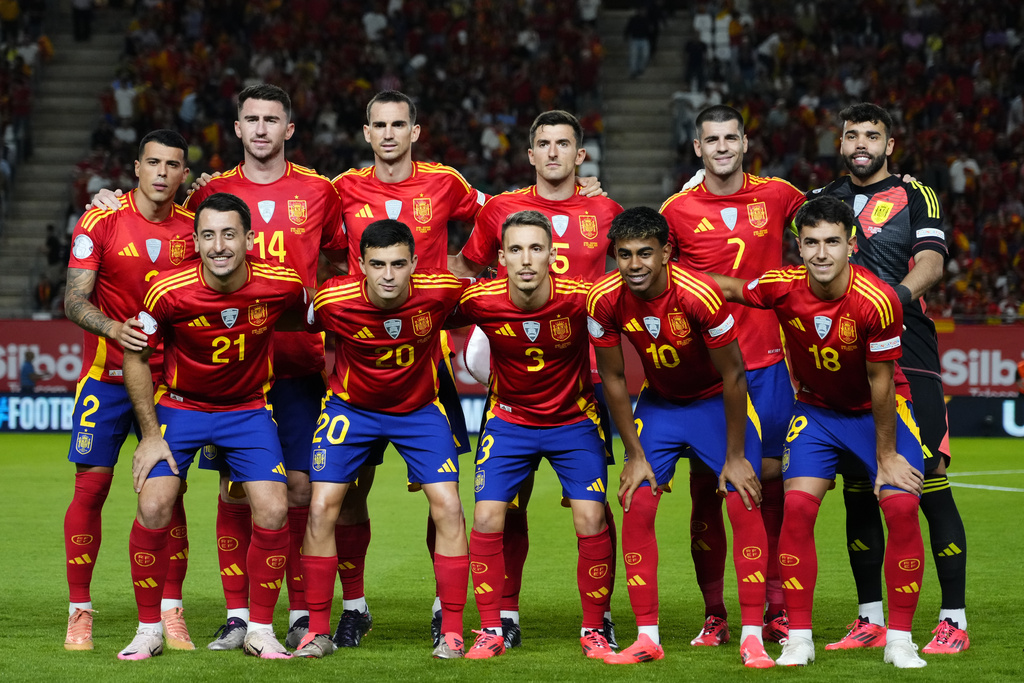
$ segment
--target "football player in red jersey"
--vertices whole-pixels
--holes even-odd
[[[814,527],[821,500],[832,485],[838,465],[848,460],[867,471],[889,528],[884,561],[889,610],[884,660],[900,669],[925,667],[911,639],[911,627],[923,579],[924,552],[918,512],[923,479],[923,453],[906,380],[895,361],[901,356],[902,310],[894,290],[866,269],[848,263],[855,245],[853,211],[837,198],[827,196],[810,201],[797,213],[798,241],[804,266],[772,270],[751,281],[714,275],[728,300],[773,311],[787,333],[787,351],[799,389],[784,451],[785,513],[779,548],[779,559],[790,624],[789,635],[777,664],[799,667],[815,661],[811,618],[817,570]]]
[[[549,218],[537,211],[528,210],[511,213],[501,226],[502,246],[498,258],[508,277],[476,283],[464,293],[452,325],[477,324],[494,349],[489,406],[477,453],[474,487],[476,498],[471,546],[474,587],[483,626],[474,645],[465,656],[472,659],[488,658],[504,653],[506,636],[501,611],[507,571],[502,546],[508,506],[544,456],[550,461],[562,484],[564,497],[570,501],[578,543],[577,579],[583,610],[581,644],[586,657],[599,659],[613,651],[603,633],[613,583],[614,547],[605,521],[607,470],[604,445],[590,378],[589,345],[585,329],[588,282],[552,277],[549,269],[556,261]]]
[[[135,171],[140,183],[136,189],[118,199],[118,211],[91,209],[82,216],[74,230],[65,301],[66,316],[85,330],[84,361],[77,394],[69,459],[76,464],[75,491],[63,523],[71,604],[65,648],[71,650],[93,649],[90,585],[101,542],[101,512],[111,484],[114,465],[134,420],[122,373],[122,349],[141,350],[147,342],[135,318],[151,277],[196,256],[192,238],[192,215],[174,204],[175,195],[186,174],[187,143],[178,133],[168,130],[155,130],[141,139]],[[175,649],[195,649],[184,622],[181,590],[187,566],[188,543],[185,513],[180,494],[173,505],[170,567],[160,608],[168,647]],[[160,350],[150,360],[155,373],[160,373]]]
[[[758,478],[761,464],[760,429],[757,412],[748,400],[744,368],[733,317],[726,309],[719,289],[708,276],[670,262],[669,228],[664,217],[651,208],[639,207],[622,212],[613,222],[611,232],[619,270],[596,281],[588,297],[589,328],[611,413],[622,437],[626,456],[618,493],[624,509],[622,542],[630,599],[640,633],[636,642],[621,652],[604,657],[609,664],[633,664],[663,658],[658,622],[658,544],[655,532],[655,519],[662,491],[671,481],[679,457],[698,457],[716,473],[718,490],[725,496],[734,538],[734,558],[743,626],[740,651],[744,666],[763,669],[774,665],[763,647],[762,624],[767,566],[767,541],[760,510],[761,488]],[[626,385],[621,337],[626,337],[640,354],[647,382],[633,411]]]
[[[464,518],[458,492],[458,457],[448,420],[438,398],[442,325],[457,304],[464,285],[446,270],[416,271],[415,241],[409,228],[399,221],[384,219],[367,226],[360,239],[361,274],[332,278],[319,290],[310,308],[308,323],[336,334],[335,366],[313,440],[311,457],[312,505],[303,548],[303,568],[310,614],[309,631],[295,655],[317,659],[333,652],[335,645],[330,636],[330,619],[336,570],[339,562],[335,528],[343,502],[366,459],[377,457],[372,447],[381,442],[391,442],[407,462],[409,482],[417,484],[426,494],[437,531],[433,562],[442,615],[441,638],[433,653],[435,659],[463,657],[462,619],[470,570]],[[382,391],[382,387],[402,387],[402,391]]]
[[[124,660],[143,660],[162,653],[159,602],[169,563],[168,543],[173,502],[198,448],[211,443],[224,455],[233,480],[243,485],[252,507],[252,542],[248,549],[251,616],[243,646],[247,654],[270,660],[291,657],[273,634],[272,619],[285,569],[288,544],[287,490],[282,451],[266,394],[273,380],[271,356],[272,327],[282,315],[306,299],[300,275],[286,266],[274,266],[246,255],[254,240],[247,204],[231,194],[213,194],[197,208],[193,237],[202,263],[170,271],[153,281],[137,317],[148,342],[142,351],[125,349],[124,380],[143,434],[133,457],[134,485],[139,494],[137,514],[129,539],[132,578],[140,622],[135,638],[117,657]],[[148,358],[165,339],[161,384],[154,393]]]
[[[806,200],[802,192],[781,178],[762,178],[743,172],[742,160],[748,146],[741,114],[730,106],[718,105],[702,110],[695,121],[694,151],[703,161],[705,173],[701,183],[668,198],[660,209],[670,226],[679,262],[694,270],[750,279],[782,264],[784,236],[793,216]],[[793,391],[784,358],[781,331],[772,313],[729,303],[727,308],[737,321],[737,332],[746,368],[749,396],[761,420],[763,515],[769,542],[769,557],[775,558],[784,505],[780,465],[784,438],[791,415]],[[716,478],[701,462],[691,459],[691,552],[705,604],[705,625],[691,645],[715,646],[729,639],[723,588],[727,543],[719,498],[716,494]],[[764,639],[777,642],[786,636],[787,625],[777,561],[769,561],[766,585],[767,601],[763,633]]]
[[[604,196],[585,196],[575,182],[576,167],[586,158],[582,125],[569,112],[554,110],[540,114],[531,125],[528,157],[536,172],[536,185],[492,197],[479,212],[471,235],[460,253],[449,258],[449,267],[455,274],[466,277],[474,276],[496,260],[501,247],[502,225],[510,214],[524,210],[537,210],[551,221],[556,255],[550,269],[554,275],[581,279],[589,284],[606,274],[610,243],[606,234],[613,218],[623,210],[619,204]],[[507,649],[520,645],[519,598],[524,566],[529,547],[527,509],[535,479],[532,472],[523,483],[505,521],[503,546],[506,576],[501,604],[501,615]],[[485,381],[491,369],[488,341],[479,329],[474,329],[467,342],[466,363],[473,375]],[[592,379],[606,441],[609,464],[613,464],[611,448],[611,425],[591,351]],[[616,647],[611,611],[605,615],[604,636]],[[611,509],[606,507],[606,519],[614,546],[616,530]],[[506,268],[498,262],[498,275],[505,276]]]

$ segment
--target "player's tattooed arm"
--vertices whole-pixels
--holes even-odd
[[[761,503],[761,489],[760,482],[753,468],[745,456],[744,445],[747,417],[747,386],[743,361],[738,342],[734,340],[725,346],[708,350],[711,361],[723,379],[723,394],[726,422],[726,457],[722,472],[719,477],[719,495],[726,495],[726,484],[730,482],[739,494],[748,511]]]
[[[133,485],[136,492],[140,492],[145,481],[154,466],[163,460],[167,461],[174,475],[179,473],[176,463],[163,436],[155,409],[152,374],[148,362],[153,350],[148,347],[141,352],[126,351],[124,355],[123,368],[124,384],[132,404],[142,437],[134,453],[132,464]]]
[[[622,439],[625,453],[625,462],[620,477],[618,496],[625,512],[628,512],[634,495],[645,480],[649,483],[651,494],[657,495],[658,489],[657,481],[639,440],[633,418],[632,408],[625,377],[625,368],[621,345],[611,347],[594,347],[597,361],[598,370],[602,380],[605,400],[614,423]]]
[[[923,476],[921,472],[909,464],[905,457],[896,451],[896,427],[897,411],[894,381],[894,361],[871,362],[867,361],[866,367],[871,394],[872,413],[875,425],[877,466],[878,470],[875,485],[875,495],[879,496],[883,485],[890,485],[919,496],[922,494]]]
[[[89,299],[94,289],[97,275],[96,271],[77,268],[68,268],[65,298],[65,313],[67,318],[87,331],[99,336],[114,339],[114,330],[117,323],[102,313]]]

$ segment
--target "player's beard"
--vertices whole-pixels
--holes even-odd
[[[886,161],[885,155],[877,156],[870,155],[871,161],[867,166],[857,166],[853,161],[853,155],[844,155],[842,159],[850,173],[859,179],[865,179],[874,176],[882,167]]]

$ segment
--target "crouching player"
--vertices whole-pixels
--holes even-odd
[[[143,435],[133,457],[133,480],[139,496],[137,516],[129,537],[131,573],[139,615],[139,627],[135,638],[117,657],[124,660],[143,660],[163,652],[160,603],[170,561],[168,546],[172,509],[196,450],[210,443],[224,453],[234,481],[241,482],[251,502],[253,531],[249,550],[251,619],[243,648],[247,654],[269,659],[291,657],[275,637],[271,625],[282,582],[288,545],[286,477],[275,426],[265,395],[273,380],[270,358],[272,325],[292,306],[301,308],[305,293],[299,275],[288,267],[268,265],[246,255],[254,240],[248,206],[236,196],[219,192],[206,199],[196,210],[193,237],[202,262],[169,272],[152,283],[137,317],[149,343],[141,352],[125,348],[124,381]],[[163,380],[155,395],[147,358],[164,342]]]
[[[329,388],[313,439],[310,466],[312,497],[302,556],[306,600],[310,611],[309,631],[294,654],[316,659],[335,651],[330,634],[330,618],[338,560],[335,528],[345,496],[373,448],[392,443],[407,462],[409,482],[420,484],[428,500],[436,529],[434,568],[442,614],[442,636],[432,655],[436,658],[458,658],[464,655],[462,628],[469,569],[465,524],[458,488],[458,459],[450,425],[438,399],[438,364],[442,357],[440,338],[442,326],[459,301],[464,285],[446,270],[415,273],[415,241],[409,228],[399,221],[388,219],[369,224],[360,239],[360,274],[333,278],[323,285],[313,300],[307,324],[336,334],[335,365],[329,380]]]
[[[715,275],[728,301],[774,310],[785,330],[792,369],[800,387],[784,450],[785,512],[779,547],[781,575],[791,627],[778,665],[805,665],[815,660],[811,635],[813,598],[817,572],[814,526],[821,501],[832,482],[840,459],[857,459],[868,472],[889,530],[884,557],[889,613],[884,660],[902,669],[926,666],[911,639],[911,626],[922,582],[924,554],[918,511],[922,487],[923,453],[905,378],[894,362],[901,354],[902,310],[894,290],[866,269],[848,263],[855,244],[853,211],[838,199],[828,196],[809,201],[798,211],[795,220],[803,266],[772,270],[751,282]]]
[[[499,261],[507,270],[507,277],[478,283],[465,290],[451,326],[475,324],[486,334],[492,350],[492,374],[486,423],[478,445],[474,482],[475,504],[470,548],[473,585],[482,627],[466,658],[485,659],[505,653],[500,607],[505,577],[503,534],[507,507],[542,456],[547,458],[561,481],[564,496],[570,500],[578,543],[577,577],[583,612],[581,642],[585,656],[599,660],[613,652],[603,633],[605,612],[609,609],[614,552],[605,517],[607,470],[604,446],[590,375],[588,342],[585,330],[587,285],[581,281],[551,277],[549,269],[555,260],[550,221],[539,211],[527,210],[510,214],[501,227]]]
[[[767,567],[767,539],[760,511],[760,437],[757,416],[747,397],[744,367],[732,316],[726,312],[719,288],[708,277],[670,262],[669,228],[664,217],[652,209],[640,207],[624,211],[613,220],[610,233],[619,270],[596,281],[588,299],[588,324],[611,415],[623,439],[626,461],[620,479],[619,495],[624,509],[622,543],[630,600],[640,632],[636,643],[621,652],[604,657],[608,664],[630,664],[664,658],[658,627],[658,548],[655,532],[655,517],[661,497],[659,488],[671,482],[678,459],[692,452],[717,474],[720,493],[725,496],[731,523],[742,620],[741,655],[746,667],[767,668],[775,665],[763,648],[762,625]],[[626,336],[643,359],[646,383],[633,414],[626,385],[620,337]]]

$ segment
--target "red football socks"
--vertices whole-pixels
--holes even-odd
[[[173,507],[167,548],[169,559],[169,566],[163,591],[163,599],[182,600],[182,587],[187,571],[188,566],[189,544],[187,530],[187,522],[183,500],[183,495],[179,494],[176,499]]]
[[[82,603],[91,601],[90,585],[101,542],[102,529],[101,511],[110,489],[113,474],[94,472],[76,473],[73,498],[68,508],[64,522],[64,534],[70,602]]]
[[[253,530],[250,507],[246,504],[230,504],[219,498],[216,525],[219,565],[227,609],[243,609],[249,607],[249,577],[247,571],[247,557]]]
[[[635,491],[629,511],[623,514],[622,548],[630,602],[635,615],[638,626],[652,626],[658,624],[659,611],[657,573],[658,567],[658,547],[655,532],[655,518],[662,494],[652,495],[650,487],[643,486]]]
[[[884,515],[888,534],[885,553],[884,568],[889,611],[889,629],[911,632],[913,618],[919,599],[924,570],[924,549],[918,512],[919,500],[915,495],[908,493],[899,493],[886,496],[879,503]]]
[[[783,610],[785,606],[779,573],[778,554],[778,545],[783,521],[784,503],[784,481],[780,478],[762,482],[762,496],[761,513],[767,537],[767,558],[766,589],[767,613],[773,615]]]
[[[288,558],[286,568],[286,578],[289,602],[289,610],[307,610],[304,592],[303,571],[301,559],[301,548],[306,529],[309,510],[308,505],[299,507],[289,507],[287,514],[288,518],[289,536]],[[332,571],[332,586],[333,584],[333,569]]]
[[[697,581],[705,602],[705,614],[726,618],[727,612],[724,603],[724,574],[728,545],[721,506],[721,498],[717,495],[718,477],[712,473],[700,472],[690,472],[690,491],[692,504],[690,530],[691,550]]]
[[[501,610],[512,611],[519,611],[519,597],[521,589],[525,563],[529,550],[529,538],[527,514],[526,510],[510,511],[506,515],[504,528],[503,549],[505,573],[505,580],[500,603]]]
[[[287,523],[282,529],[274,530],[265,529],[254,524],[251,542],[246,559],[250,580],[249,604],[251,621],[261,624],[272,624],[274,609],[278,599],[285,572],[289,542],[289,530]]]
[[[481,619],[482,628],[501,628],[500,603],[506,571],[503,550],[503,536],[502,532],[492,533],[482,533],[475,530],[471,531],[469,543],[473,585],[476,602]]]
[[[161,622],[161,614],[160,605],[169,562],[167,547],[170,527],[148,530],[135,519],[129,537],[130,569],[138,610],[139,622],[145,624],[153,624]]]
[[[315,556],[303,555],[301,559],[303,576],[305,585],[305,599],[309,612],[309,633],[331,635],[331,610],[334,592],[337,556]]]
[[[603,627],[604,613],[609,610],[611,591],[612,573],[611,569],[615,560],[607,528],[597,534],[589,536],[578,535],[578,553],[577,580],[581,599],[583,614],[582,628],[599,630]]]
[[[765,584],[768,560],[767,541],[760,509],[755,506],[751,510],[747,510],[739,493],[731,490],[726,497],[726,504],[733,533],[733,557],[737,575],[739,600],[742,624],[760,626],[763,621],[763,611],[765,603]]]
[[[354,600],[364,597],[364,575],[366,554],[371,540],[370,520],[361,523],[352,525],[335,525],[335,537],[338,556],[337,571],[343,588],[343,599]]]
[[[441,604],[442,620],[441,633],[455,633],[461,635],[463,631],[463,616],[466,603],[466,597],[469,578],[470,560],[469,555],[455,556],[445,556],[435,552],[434,557],[434,568],[439,597]],[[501,556],[499,550],[497,557]],[[500,618],[498,623],[500,627]]]
[[[780,572],[790,629],[812,629],[813,596],[817,574],[817,561],[814,537],[814,528],[821,501],[809,493],[794,490],[786,493],[784,510],[785,520],[779,542],[779,556]]]

